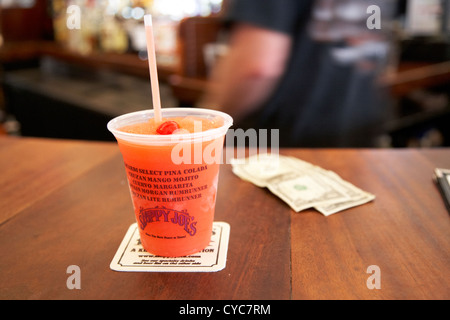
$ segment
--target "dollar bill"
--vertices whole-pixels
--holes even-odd
[[[328,178],[316,173],[302,172],[300,171],[294,172],[273,178],[267,186],[269,190],[287,203],[293,210],[297,212],[313,207],[348,200],[348,198],[344,192],[338,188],[329,184]]]
[[[294,211],[299,212],[305,209],[314,208],[326,216],[339,212],[343,210],[369,202],[375,199],[374,195],[360,189],[343,179],[333,171],[327,170],[297,158],[279,155],[259,154],[243,159],[236,159],[231,162],[233,172],[242,179],[250,182],[260,187],[265,187],[289,205]]]
[[[251,182],[260,187],[267,187],[269,180],[292,170],[289,166],[283,165],[284,160],[277,155],[265,154],[257,154],[247,158],[241,159],[232,159],[231,162],[233,172],[242,179]]]

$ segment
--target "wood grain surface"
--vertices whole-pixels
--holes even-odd
[[[417,150],[413,149],[391,150],[318,149],[312,150],[282,149],[281,153],[294,156],[336,172],[343,178],[378,197],[373,202],[326,217],[312,209],[297,213],[268,191],[241,180],[232,173],[230,164],[221,165],[215,220],[228,222],[231,227],[226,269],[212,273],[144,273],[111,271],[109,265],[128,228],[135,220],[121,155],[115,143],[0,137],[0,165],[2,169],[0,180],[0,247],[2,255],[0,262],[0,299],[174,299],[178,300],[217,299],[287,300],[294,299],[450,299],[450,282],[446,276],[450,271],[450,224],[449,215],[431,178],[433,167],[450,167],[450,149]],[[81,289],[68,290],[66,268],[75,264],[81,269]],[[370,275],[366,269],[372,265],[378,266],[381,273],[381,289],[369,289],[366,283]]]

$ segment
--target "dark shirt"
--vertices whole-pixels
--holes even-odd
[[[379,90],[375,87],[374,82],[379,68],[363,68],[361,61],[343,62],[336,58],[336,50],[350,48],[345,39],[330,41],[316,41],[311,36],[311,13],[315,3],[311,0],[236,0],[230,3],[227,19],[232,23],[243,22],[288,34],[292,37],[293,47],[286,70],[273,94],[266,103],[242,122],[235,125],[245,128],[253,128],[280,129],[280,147],[370,147],[374,145],[374,140],[379,132],[387,104]],[[371,61],[377,65],[380,61]],[[370,63],[370,57],[365,60]]]

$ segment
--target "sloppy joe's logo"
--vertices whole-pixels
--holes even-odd
[[[194,217],[189,215],[185,209],[180,211],[162,207],[157,207],[144,209],[140,207],[139,216],[139,224],[141,229],[144,230],[147,224],[157,222],[171,223],[179,225],[181,228],[182,226],[188,235],[194,236],[196,232],[196,221],[194,221]]]

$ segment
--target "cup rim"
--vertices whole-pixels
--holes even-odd
[[[118,130],[118,128],[128,125],[142,122],[154,117],[154,109],[149,109],[124,114],[111,119],[107,124],[107,129],[118,139],[139,144],[152,145],[158,145],[175,144],[181,142],[187,142],[192,143],[213,140],[226,134],[227,130],[232,126],[233,120],[231,116],[223,112],[215,110],[199,108],[183,108],[162,108],[161,113],[163,118],[181,116],[186,116],[213,117],[220,116],[223,120],[223,125],[217,128],[211,129],[205,131],[193,133],[188,133],[173,135],[157,135],[130,133]]]

